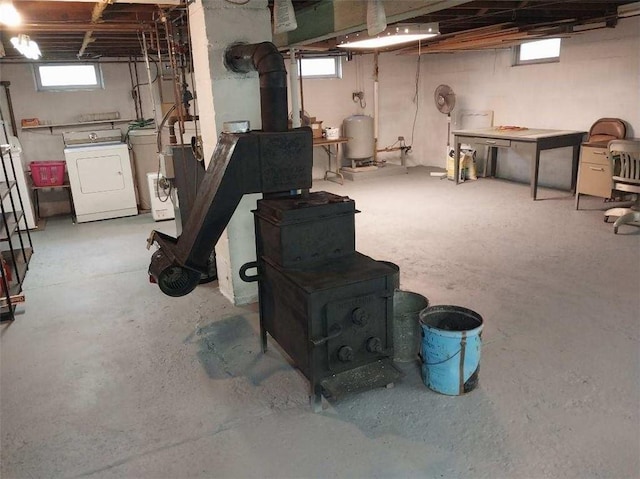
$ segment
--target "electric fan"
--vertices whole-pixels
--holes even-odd
[[[435,89],[434,96],[435,105],[440,112],[447,115],[447,151],[448,151],[450,144],[451,113],[455,106],[455,94],[450,86],[442,84]]]

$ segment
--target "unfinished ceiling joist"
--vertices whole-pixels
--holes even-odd
[[[618,18],[640,15],[640,2],[632,0],[605,1],[601,0],[540,0],[532,1],[510,0],[382,0],[388,24],[399,22],[425,23],[438,22],[441,36],[421,43],[421,53],[504,48],[526,40],[547,35],[563,36],[597,28],[614,27]],[[14,2],[24,18],[20,30],[9,28],[0,31],[0,37],[7,54],[0,62],[19,59],[21,54],[10,46],[9,39],[17,33],[27,34],[40,45],[46,60],[78,60],[78,53],[84,60],[105,57],[142,55],[141,32],[149,32],[154,38],[148,49],[163,56],[169,52],[165,29],[160,22],[165,18],[187,37],[187,0],[47,0],[21,0]],[[274,42],[283,49],[313,50],[338,55],[335,39],[337,35],[366,29],[366,0],[293,0],[298,28],[291,32],[274,36]],[[395,49],[396,53],[417,54],[416,48]],[[274,0],[254,2],[262,8],[267,4],[272,8]],[[112,41],[115,35],[120,39],[120,44]],[[59,44],[62,39],[70,46]]]
[[[126,32],[149,31],[154,29],[153,25],[146,23],[131,23],[127,22],[121,23],[104,23],[94,24],[84,22],[80,23],[26,23],[20,26],[24,30],[28,30],[31,32],[58,32],[62,33],[69,32],[84,32],[90,29],[96,32]]]

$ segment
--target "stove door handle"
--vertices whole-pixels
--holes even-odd
[[[336,323],[330,327],[328,332],[329,334],[325,337],[310,340],[314,347],[320,346],[324,344],[330,340],[335,338],[341,335],[343,331],[341,326]]]

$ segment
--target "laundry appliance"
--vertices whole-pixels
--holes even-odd
[[[65,146],[64,152],[77,221],[79,223],[134,215],[138,214],[131,164],[128,147],[122,140],[121,132],[117,129],[74,132],[67,132],[63,134]]]

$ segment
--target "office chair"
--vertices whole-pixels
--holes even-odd
[[[619,139],[624,139],[626,135],[626,124],[620,118],[600,118],[590,127],[587,143],[594,145],[604,143],[604,147],[610,140]]]
[[[614,223],[614,234],[617,234],[619,225],[640,222],[640,141],[632,140],[611,140],[608,144],[609,159],[612,163],[613,181],[613,190],[636,194],[636,200],[634,204],[631,208],[614,208],[607,210],[604,214],[604,221],[607,222],[610,216],[616,216],[618,217]]]

